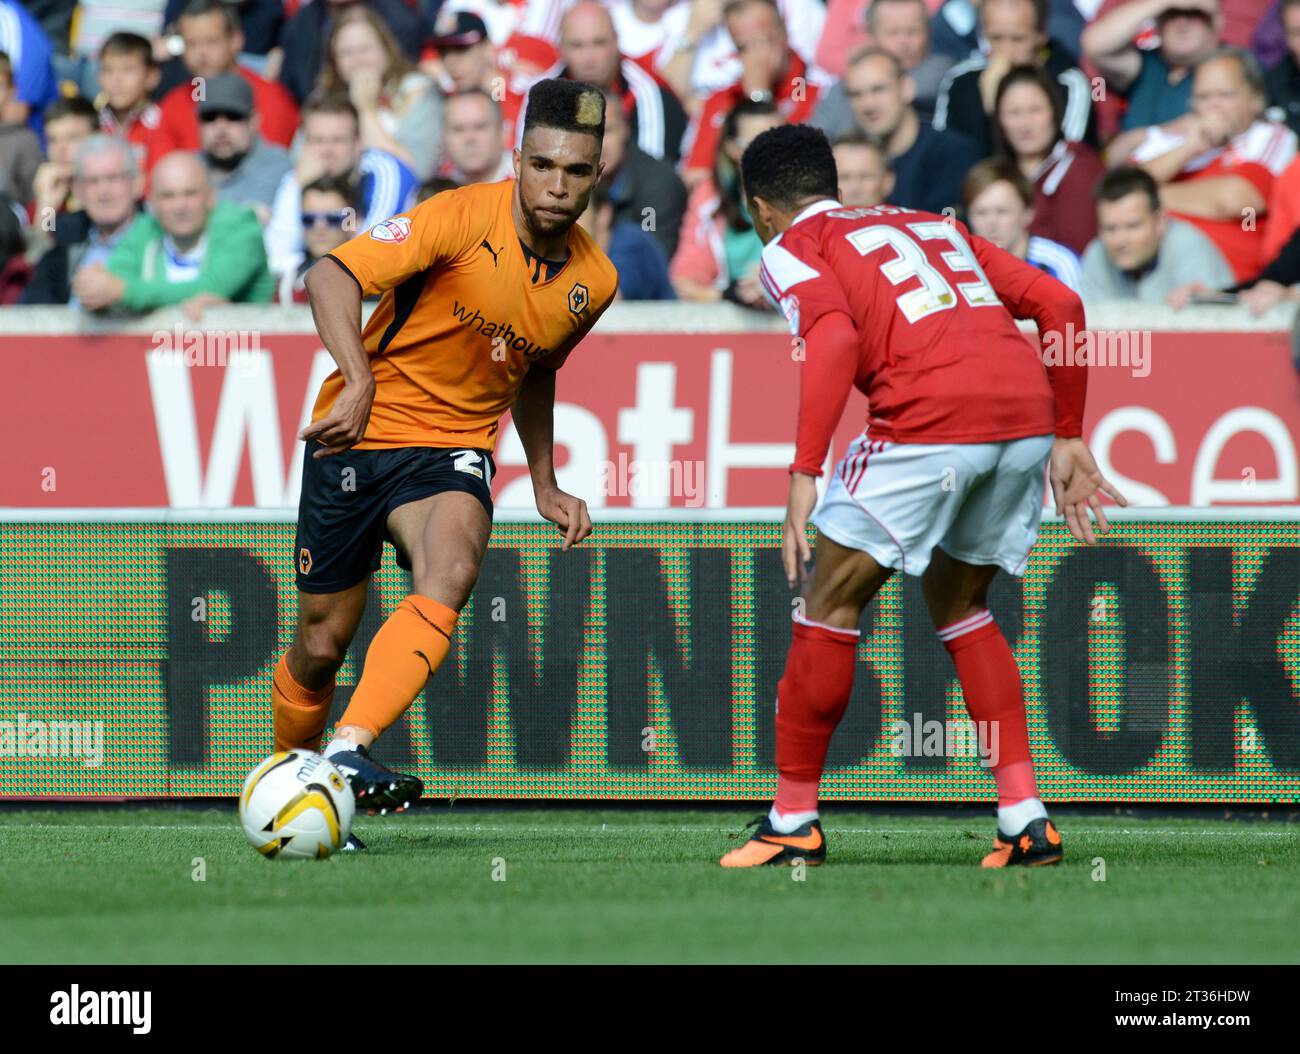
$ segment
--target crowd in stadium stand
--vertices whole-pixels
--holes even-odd
[[[727,300],[760,312],[774,309],[757,277],[760,249],[739,182],[739,158],[753,137],[780,122],[812,122],[832,140],[846,206],[901,205],[947,214],[1094,300],[1128,300],[1184,306],[1234,297],[1254,313],[1300,296],[1300,0],[112,0],[0,0],[0,304],[67,304],[86,312],[130,314],[178,304],[195,320],[218,303],[305,303],[303,276],[314,261],[365,228],[453,187],[510,177],[529,86],[544,76],[590,81],[606,90],[605,174],[580,222],[618,266],[624,300]]]

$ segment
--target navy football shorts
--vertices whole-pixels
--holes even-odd
[[[493,512],[491,484],[495,466],[490,453],[484,450],[423,447],[369,450],[351,449],[322,459],[312,457],[322,445],[313,439],[306,444],[294,556],[299,590],[311,593],[335,593],[352,587],[380,568],[384,540],[393,541],[385,524],[394,508],[448,491],[464,491],[479,499],[490,519]],[[406,555],[397,547],[399,567],[411,569]]]

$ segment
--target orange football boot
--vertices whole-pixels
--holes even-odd
[[[724,867],[789,866],[801,860],[808,866],[818,866],[826,860],[826,840],[819,819],[814,819],[788,834],[783,834],[773,829],[768,816],[764,815],[751,822],[747,827],[757,827],[756,832],[745,844],[725,854],[719,863]]]
[[[1063,857],[1062,837],[1049,819],[1044,817],[1030,822],[1023,831],[1014,837],[1004,836],[999,829],[995,838],[993,851],[984,857],[981,866],[985,868],[999,868],[1011,866],[1046,866],[1060,863]]]

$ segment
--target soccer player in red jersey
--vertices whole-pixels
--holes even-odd
[[[1011,650],[987,607],[987,590],[998,570],[1021,574],[1040,525],[1046,470],[1057,507],[1077,540],[1096,542],[1088,510],[1106,530],[1100,495],[1127,502],[1101,474],[1082,436],[1087,366],[1047,365],[1018,331],[1014,319],[1034,319],[1040,335],[1069,340],[1085,331],[1083,303],[1062,283],[941,216],[898,207],[846,208],[836,200],[837,174],[831,148],[820,130],[791,124],[758,135],[742,157],[742,176],[749,211],[764,245],[760,276],[803,346],[797,438],[782,545],[787,580],[805,591],[776,700],[777,800],[750,840],[721,859],[724,867],[823,862],[827,844],[816,810],[827,747],[849,701],[862,612],[895,569],[917,576],[939,636],[953,658],[970,717],[997,735],[997,757],[989,756],[998,794],[997,836],[983,866],[1055,864],[1062,858],[1062,840],[1038,798],[1019,673]],[[810,574],[806,528],[817,502],[815,483],[850,391],[856,385],[870,399],[867,428],[838,464],[813,521],[818,528],[817,561]]]

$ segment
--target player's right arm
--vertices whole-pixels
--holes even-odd
[[[800,369],[799,402],[795,460],[790,466],[791,477],[782,547],[783,564],[788,584],[793,590],[802,580],[811,555],[807,539],[807,526],[817,501],[816,478],[820,476],[834,431],[842,415],[855,379],[859,358],[858,332],[852,318],[842,311],[831,311],[817,318],[802,337],[804,358]]]
[[[331,252],[309,270],[304,283],[318,331],[325,346],[338,365],[345,384],[326,415],[303,430],[300,439],[317,439],[325,447],[314,455],[322,458],[350,448],[363,438],[376,391],[361,324],[362,297],[382,293],[434,267],[451,261],[471,244],[473,224],[466,212],[463,195],[449,193],[427,200],[410,211],[375,224],[369,230]]]
[[[1082,435],[1088,373],[1087,365],[1056,363],[1045,366],[1055,401],[1055,435],[1048,473],[1058,516],[1062,514],[1074,538],[1094,545],[1096,537],[1087,513],[1090,509],[1102,531],[1110,529],[1102,507],[1101,497],[1103,493],[1122,506],[1128,503],[1121,493],[1102,475]],[[1076,336],[1082,336],[1086,328],[1083,304],[1077,294],[1055,279],[986,240],[972,235],[962,227],[962,231],[974,250],[978,262],[1007,310],[1017,319],[1033,319],[1044,342],[1052,332],[1061,347],[1073,347]]]
[[[782,537],[782,558],[787,581],[793,590],[803,581],[811,554],[807,539],[807,526],[817,499],[815,479],[820,476],[834,431],[842,415],[856,377],[860,354],[859,334],[844,293],[831,268],[816,248],[794,237],[788,246],[774,243],[764,249],[759,281],[780,306],[790,325],[800,366],[799,401],[795,459],[790,466],[790,485]]]
[[[361,440],[367,426],[375,393],[375,383],[362,337],[361,318],[362,292],[356,279],[335,260],[327,255],[309,270],[304,281],[317,331],[339,368],[345,384],[325,416],[303,429],[298,438],[305,440],[315,439],[323,445],[314,456],[320,458],[347,450]]]

